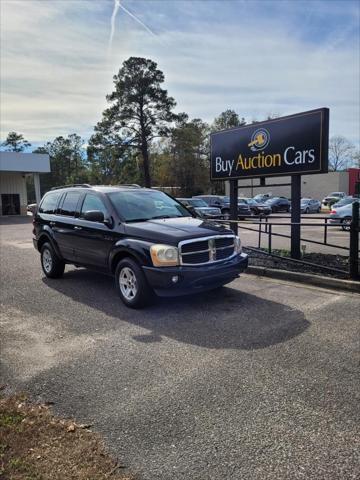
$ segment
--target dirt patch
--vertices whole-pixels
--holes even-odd
[[[29,402],[22,394],[8,397],[0,396],[0,480],[102,480],[106,479],[117,480],[134,480],[133,476],[120,472],[124,467],[112,459],[106,451],[99,435],[89,430],[89,426],[77,424],[70,420],[61,419],[53,415],[48,406]]]

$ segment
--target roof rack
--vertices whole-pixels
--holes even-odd
[[[67,185],[52,187],[51,190],[61,189],[66,188],[70,188],[74,187],[81,188],[91,188],[91,185],[87,184],[69,184]]]
[[[143,188],[140,185],[136,184],[121,184],[117,185],[113,185],[115,188],[116,186],[123,187],[128,187],[139,188]]]

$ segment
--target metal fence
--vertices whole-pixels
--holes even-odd
[[[312,219],[320,220],[316,223],[305,222],[296,223],[292,222],[288,216],[265,217],[259,216],[253,216],[244,220],[230,220],[226,221],[232,228],[237,227],[241,229],[256,232],[258,236],[257,247],[251,246],[245,246],[250,250],[266,255],[292,262],[309,266],[316,267],[320,269],[335,273],[348,275],[352,279],[359,279],[359,204],[354,202],[352,220],[348,231],[349,237],[349,246],[343,246],[328,242],[328,230],[343,225],[340,223],[329,223],[329,217],[323,216],[311,216]],[[319,226],[323,228],[323,241],[300,237],[301,242],[327,246],[328,247],[343,250],[348,259],[349,268],[347,270],[316,264],[312,262],[280,256],[273,252],[273,237],[281,237],[291,239],[291,235],[274,231],[278,227],[290,227],[293,225],[299,225],[302,227],[313,226]],[[263,235],[267,236],[267,252],[261,249]],[[279,222],[278,219],[287,219],[287,222]]]

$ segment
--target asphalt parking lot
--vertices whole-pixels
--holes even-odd
[[[360,477],[360,386],[359,382],[360,350],[360,295],[325,290],[245,275],[220,291],[185,298],[161,300],[147,310],[133,311],[123,306],[117,298],[112,278],[68,266],[62,280],[45,279],[40,268],[39,256],[31,245],[31,222],[2,219],[1,224],[1,381],[45,401],[54,402],[54,410],[62,415],[75,417],[80,423],[89,423],[103,435],[108,446],[139,479],[177,480],[340,479],[354,479]]]

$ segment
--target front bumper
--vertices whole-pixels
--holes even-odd
[[[158,296],[177,296],[193,294],[222,286],[230,282],[239,276],[248,266],[248,256],[243,253],[223,262],[190,267],[186,266],[160,268],[154,267],[142,267],[149,284]],[[178,280],[175,284],[172,280],[173,276],[178,276]]]
[[[269,209],[262,208],[258,208],[258,214],[261,215],[269,215],[273,212],[272,211],[269,207]]]

